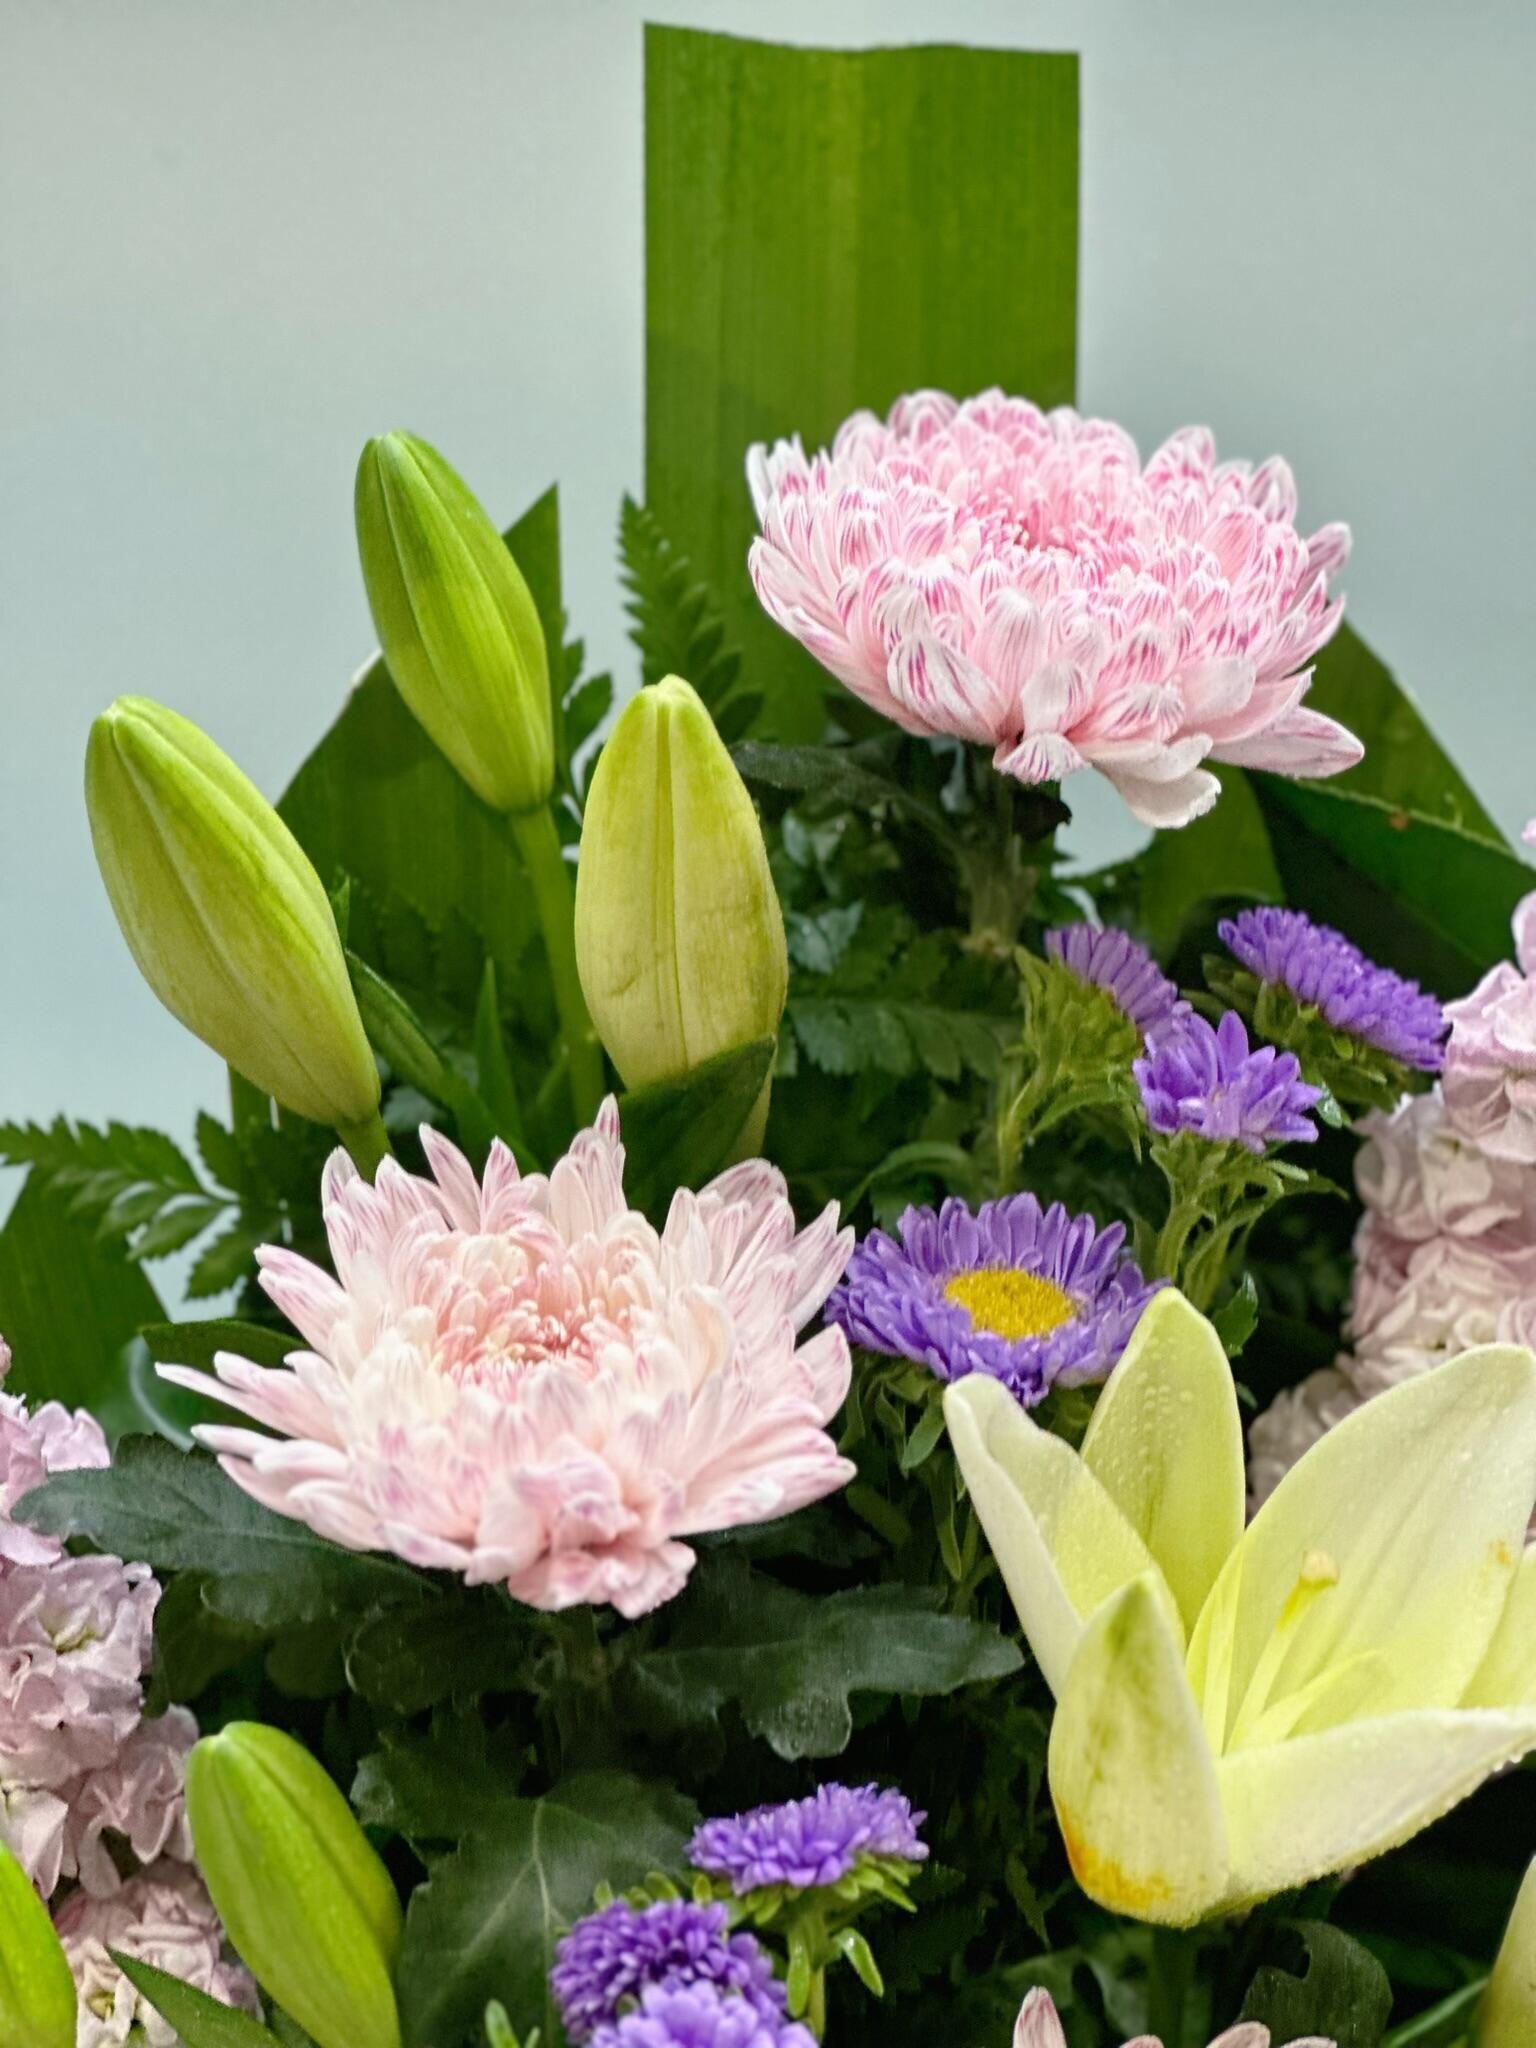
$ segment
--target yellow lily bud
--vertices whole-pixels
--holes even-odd
[[[1475,2048],[1527,2048],[1536,2037],[1536,1862],[1532,1863],[1520,1888],[1478,2016]]]
[[[600,1036],[630,1089],[679,1078],[712,1056],[778,1033],[787,994],[787,954],[782,916],[753,802],[699,696],[675,675],[641,691],[626,708],[599,758],[586,805],[576,889],[576,950],[583,991]],[[755,1149],[767,1118],[767,1085],[743,1135],[742,1150]]]
[[[516,562],[483,508],[453,468],[426,441],[398,432],[371,440],[362,453],[356,478],[355,515],[361,567],[386,663],[406,705],[465,782],[496,810],[517,814],[545,804],[554,778],[553,729],[547,651],[536,605]]]
[[[186,1801],[198,1865],[230,1938],[262,1987],[313,2037],[319,2048],[400,2048],[400,2031],[392,1980],[402,1932],[402,1915],[393,1883],[334,1782],[302,1746],[278,1730],[252,1723],[235,1723],[197,1743],[187,1764]]]
[[[119,698],[92,726],[86,761],[86,799],[96,857],[120,927],[143,975],[166,1008],[245,1077],[285,1107],[348,1134],[375,1124],[380,1096],[379,1074],[358,1013],[330,903],[312,864],[278,814],[233,762],[195,724],[146,698]]]
[[[74,2048],[76,2033],[76,1991],[71,1971],[46,1909],[23,1870],[4,1845],[0,1843],[0,2048]]]

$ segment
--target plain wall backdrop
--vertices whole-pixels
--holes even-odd
[[[601,0],[0,0],[0,1116],[115,1115],[188,1133],[198,1103],[221,1104],[223,1071],[159,1009],[131,965],[94,872],[79,786],[85,734],[95,710],[123,690],[156,695],[203,723],[273,797],[331,718],[372,636],[352,545],[351,474],[367,434],[405,424],[439,442],[504,518],[558,477],[564,502],[568,605],[597,662],[634,686],[613,564],[619,494],[642,486],[641,22],[647,18],[829,45],[947,40],[1081,51],[1084,112],[1080,404],[1124,421],[1147,449],[1180,423],[1210,422],[1225,454],[1286,454],[1300,479],[1304,524],[1345,517],[1356,532],[1346,583],[1352,620],[1408,683],[1507,829],[1536,812],[1531,680],[1536,443],[1531,387],[1536,163],[1528,129],[1536,13],[1527,3],[1294,0],[720,0],[718,5]],[[1070,787],[1088,853],[1130,850],[1136,829],[1084,777]]]

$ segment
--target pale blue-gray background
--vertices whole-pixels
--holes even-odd
[[[1531,393],[1536,165],[1528,126],[1536,15],[1528,5],[1134,0],[756,0],[646,8],[636,0],[37,0],[0,0],[0,1113],[113,1115],[188,1130],[195,1105],[221,1096],[217,1063],[162,1014],[133,971],[96,881],[78,789],[88,720],[117,691],[149,692],[200,720],[273,795],[326,724],[372,636],[353,557],[350,505],[354,457],[369,432],[406,423],[442,444],[504,517],[558,476],[565,504],[568,602],[597,659],[633,683],[613,571],[611,535],[620,492],[641,486],[641,23],[645,16],[795,40],[856,43],[951,39],[1083,52],[1082,404],[1125,421],[1147,447],[1186,420],[1209,421],[1227,453],[1286,453],[1299,475],[1305,521],[1348,518],[1357,536],[1347,583],[1353,620],[1413,686],[1506,827],[1536,812],[1531,681],[1536,451]],[[1116,809],[1080,784],[1084,843],[1105,851],[1132,841]]]

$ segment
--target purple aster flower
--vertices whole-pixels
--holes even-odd
[[[711,1984],[703,1982],[681,1986],[646,1986],[641,1993],[639,2007],[604,2025],[592,2036],[594,2048],[817,2048],[813,2036],[805,2025],[788,2020],[782,2012],[765,2013],[743,1998],[727,1995]]]
[[[1112,927],[1098,929],[1084,922],[1049,930],[1045,936],[1046,951],[1084,981],[1102,989],[1145,1038],[1158,1034],[1190,1012],[1190,1005],[1180,997],[1176,985],[1161,972],[1147,949],[1122,930]]]
[[[733,1817],[703,1822],[690,1843],[689,1860],[700,1870],[729,1880],[738,1897],[761,1887],[783,1885],[807,1889],[839,1883],[865,1857],[888,1857],[911,1863],[923,1862],[929,1853],[916,1832],[925,1815],[915,1812],[903,1794],[871,1784],[856,1789],[831,1781],[801,1800],[759,1807]]]
[[[569,2041],[580,2044],[620,2017],[620,2006],[650,1987],[672,1988],[701,1984],[727,1991],[769,2023],[781,2019],[785,2005],[785,1989],[773,1975],[771,1961],[752,1934],[728,1934],[725,1906],[677,1898],[638,1908],[621,1899],[577,1922],[558,1945],[549,1983]]]
[[[1358,1039],[1410,1067],[1436,1073],[1442,1068],[1446,1023],[1439,1001],[1416,984],[1370,961],[1353,942],[1331,927],[1316,923],[1298,910],[1261,906],[1219,924],[1219,936],[1242,965],[1261,982],[1285,988],[1298,1003],[1314,1008],[1329,1025]]]
[[[1194,1013],[1134,1064],[1149,1124],[1156,1133],[1171,1136],[1187,1130],[1209,1140],[1242,1144],[1253,1153],[1262,1154],[1270,1144],[1315,1140],[1317,1132],[1307,1113],[1320,1099],[1323,1091],[1302,1081],[1297,1057],[1265,1045],[1251,1051],[1242,1017],[1229,1009],[1216,1027]]]
[[[1000,1379],[1024,1405],[1035,1405],[1055,1384],[1074,1385],[1105,1378],[1117,1361],[1154,1289],[1125,1251],[1122,1224],[1099,1229],[1088,1216],[1073,1216],[1058,1202],[1045,1211],[1033,1194],[1023,1193],[984,1203],[974,1212],[955,1197],[937,1211],[910,1206],[899,1220],[899,1240],[876,1229],[857,1248],[825,1312],[858,1346],[912,1359],[949,1381],[979,1370]]]

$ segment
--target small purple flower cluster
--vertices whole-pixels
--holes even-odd
[[[782,1885],[806,1889],[836,1884],[851,1872],[861,1856],[889,1857],[917,1864],[929,1854],[917,1831],[923,1818],[900,1792],[871,1785],[855,1788],[829,1782],[801,1800],[758,1807],[740,1815],[706,1821],[692,1838],[689,1855],[695,1868],[728,1880],[738,1896],[763,1887]]]
[[[559,1944],[550,1982],[568,2040],[578,2045],[589,2041],[616,2018],[623,2003],[650,1986],[670,1990],[701,1983],[734,1993],[769,2024],[782,2019],[786,1999],[766,1954],[751,1934],[729,1934],[725,1906],[682,1899],[664,1900],[639,1909],[621,1899],[578,1922]]]
[[[1190,1014],[1190,1004],[1180,997],[1176,985],[1161,971],[1149,952],[1126,932],[1115,927],[1097,928],[1083,922],[1046,931],[1045,946],[1050,956],[1070,969],[1080,980],[1102,989],[1148,1041]]]
[[[1302,1080],[1296,1055],[1267,1046],[1250,1049],[1246,1028],[1236,1011],[1227,1011],[1216,1028],[1200,1015],[1191,1015],[1136,1062],[1134,1070],[1151,1130],[1166,1137],[1189,1131],[1212,1142],[1237,1143],[1258,1156],[1277,1144],[1315,1141],[1318,1132],[1309,1115],[1323,1091]]]
[[[1412,1068],[1435,1073],[1442,1068],[1446,1020],[1440,1002],[1417,984],[1371,962],[1352,941],[1330,926],[1316,923],[1298,910],[1264,906],[1247,910],[1219,925],[1220,937],[1239,962],[1261,982],[1285,989],[1298,1003],[1315,1009],[1326,1023]]]

